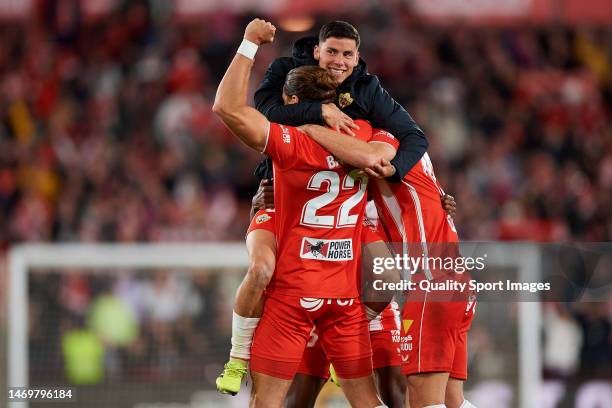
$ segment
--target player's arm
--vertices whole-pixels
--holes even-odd
[[[363,298],[367,306],[371,309],[379,313],[393,300],[394,291],[388,290],[377,290],[376,287],[381,288],[380,284],[375,286],[374,282],[378,280],[387,284],[393,283],[398,284],[401,279],[400,272],[394,264],[392,268],[381,268],[381,260],[394,257],[384,241],[381,240],[368,243],[362,247],[362,276],[364,277],[366,285],[362,289]]]
[[[379,80],[373,76],[371,80],[372,82],[368,85],[370,100],[372,104],[368,119],[370,120],[373,127],[385,129],[399,139],[400,143],[396,156],[390,163],[395,167],[395,171],[388,179],[399,182],[421,158],[428,148],[428,142],[423,132],[404,108],[392,98],[389,94],[380,84]]]
[[[250,147],[262,152],[265,148],[270,123],[262,114],[255,109],[247,105],[246,101],[249,80],[253,63],[252,59],[238,53],[234,57],[223,78],[217,90],[213,110],[230,130],[234,134]],[[276,28],[272,24],[259,19],[255,19],[249,23],[245,30],[245,40],[258,45],[272,42]]]
[[[326,149],[338,159],[348,164],[358,168],[366,168],[373,167],[382,160],[392,160],[396,152],[392,146],[386,143],[368,143],[354,137],[348,136],[331,129],[317,125],[305,125],[300,127],[301,130]]]

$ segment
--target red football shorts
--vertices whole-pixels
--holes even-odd
[[[368,323],[372,352],[373,369],[391,366],[401,366],[401,361],[399,352],[400,342],[400,333],[398,325],[399,313],[397,304],[393,302],[375,319]],[[319,340],[319,334],[316,327],[311,333],[307,346],[304,352],[302,360],[298,369],[298,373],[320,378],[329,379],[329,362]]]
[[[275,210],[273,209],[264,209],[256,212],[251,221],[246,234],[247,235],[254,230],[262,229],[275,233],[275,224],[274,220]]]
[[[252,356],[250,366],[252,371],[288,380],[293,378],[298,369],[314,326],[318,328],[318,339],[325,354],[333,363],[339,378],[356,378],[369,375],[372,371],[371,348],[366,317],[360,299],[325,299],[303,298],[275,294],[271,296],[267,296],[262,317],[255,332],[251,352]]]
[[[298,373],[325,379],[329,379],[330,375],[329,370],[329,362],[318,339],[318,335],[315,330],[312,335],[308,344],[305,350],[297,372]]]
[[[475,297],[470,296],[467,301],[448,302],[436,301],[428,301],[426,294],[421,302],[405,302],[402,312],[401,330],[402,334],[401,343],[402,373],[407,375],[419,373],[436,372],[450,372],[450,377],[462,380],[467,380],[467,334],[472,322],[475,311]]]
[[[401,366],[401,361],[399,352],[400,342],[399,317],[399,312],[397,303],[394,300],[377,318],[369,322],[370,338],[372,346],[373,356],[373,368],[379,368],[393,366]]]

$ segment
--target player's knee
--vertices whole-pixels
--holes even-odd
[[[449,408],[459,408],[463,405],[464,399],[462,393],[451,392],[447,392],[445,396],[445,405]]]
[[[271,279],[274,271],[274,264],[264,258],[257,258],[252,260],[248,271],[257,289],[263,290],[267,286]]]
[[[409,375],[411,376],[407,376],[407,386],[410,390],[412,392],[416,392],[422,387],[424,380],[421,376],[415,375]]]

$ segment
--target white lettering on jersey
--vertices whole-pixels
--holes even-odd
[[[282,125],[279,125],[282,131],[282,134],[283,142],[287,144],[290,144],[291,142],[290,132],[288,128]]]
[[[333,169],[340,166],[338,162],[334,157],[330,155],[331,156],[327,156],[326,159],[329,169]]]

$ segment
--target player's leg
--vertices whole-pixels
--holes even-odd
[[[313,327],[311,319],[300,306],[299,302],[300,298],[289,296],[271,295],[266,298],[263,314],[253,340],[250,370],[253,379],[252,406],[271,407],[281,407],[294,377],[298,370],[308,340]]]
[[[319,333],[315,327],[311,332],[309,341],[304,351],[301,362],[296,375],[287,395],[285,403],[285,408],[299,408],[314,407],[315,402],[321,389],[330,376],[330,366],[319,340]]]
[[[405,399],[406,381],[405,377],[401,372],[400,366],[387,366],[383,367],[375,368],[375,379],[377,388],[382,401],[390,408],[397,408],[405,406]]]
[[[449,378],[448,381],[445,394],[445,403],[448,408],[460,408],[464,401],[463,389],[463,385],[464,381],[459,379],[453,378]]]
[[[251,398],[249,406],[252,408],[282,408],[285,397],[291,385],[291,380],[283,379],[257,372],[251,372],[251,376],[253,380],[253,386],[251,394]]]
[[[285,402],[285,408],[313,408],[317,398],[327,380],[328,379],[299,373],[295,376],[287,394]]]
[[[366,376],[355,378],[343,378],[339,376],[339,380],[343,391],[352,408],[372,408],[384,406],[377,394],[376,388],[372,374]],[[338,364],[336,361],[336,370],[338,370]]]
[[[234,313],[245,318],[260,318],[263,307],[263,292],[270,281],[274,271],[276,260],[276,241],[275,236],[272,232],[262,229],[258,229],[250,232],[247,236],[246,242],[249,259],[249,266],[246,274],[237,290],[234,305]]]
[[[333,365],[338,379],[345,395],[352,407],[374,408],[383,405],[378,397],[372,373],[372,355],[368,324],[362,303],[359,298],[354,299],[336,299],[326,307],[325,314],[317,320],[317,324],[321,346]]]
[[[407,341],[402,346],[402,371],[407,377],[407,397],[411,408],[432,406],[444,404],[447,383],[454,366],[455,356],[466,303],[430,301],[426,292],[422,300],[405,302],[402,314],[402,334]],[[423,276],[416,276],[417,280]]]
[[[446,387],[449,376],[449,372],[439,372],[435,373],[424,373],[414,374],[407,376],[407,380],[406,399],[409,403],[409,408],[420,408],[440,405],[444,406]]]
[[[453,366],[448,382],[445,395],[446,406],[449,408],[475,408],[472,404],[465,400],[463,392],[463,384],[467,379],[468,343],[468,334],[474,315],[476,307],[476,303],[474,298],[470,298],[465,308],[464,319],[462,323],[456,345]]]
[[[263,306],[263,293],[273,274],[276,260],[276,240],[272,229],[273,221],[271,213],[260,211],[254,217],[247,234],[246,243],[249,256],[249,266],[246,274],[236,293],[232,322],[232,332],[230,358],[223,371],[216,381],[217,389],[222,393],[235,395],[239,391],[242,380],[246,373],[246,363],[250,358],[250,350],[254,332],[259,322]]]
[[[406,378],[401,372],[401,357],[399,353],[400,341],[399,316],[396,314],[397,310],[397,306],[394,301],[379,317],[369,323],[371,345],[373,354],[372,358],[375,377],[375,382],[380,396],[385,404],[390,407],[403,407],[405,404],[405,398]]]

